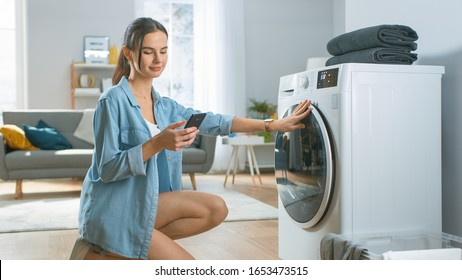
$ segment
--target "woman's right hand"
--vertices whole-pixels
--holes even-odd
[[[143,160],[146,161],[154,155],[161,151],[163,149],[177,151],[192,144],[195,138],[199,131],[196,127],[192,127],[184,129],[176,129],[185,125],[186,121],[180,121],[172,124],[167,127],[158,134],[143,144],[142,150],[143,156]]]
[[[170,125],[161,132],[159,133],[158,138],[161,141],[163,148],[170,150],[177,151],[192,144],[199,131],[196,127],[191,127],[183,129],[178,130],[177,128],[185,125],[186,121],[180,121],[182,122],[177,122]]]

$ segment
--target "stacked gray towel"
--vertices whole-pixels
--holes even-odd
[[[335,64],[346,63],[367,63],[390,64],[411,64],[417,60],[417,54],[411,52],[417,50],[417,43],[415,42],[418,38],[417,33],[412,28],[402,25],[379,25],[361,29],[340,35],[328,42],[327,47],[328,52],[335,56],[326,61],[326,66]]]

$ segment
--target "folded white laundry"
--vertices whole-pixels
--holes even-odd
[[[390,251],[383,253],[383,259],[386,260],[462,260],[462,249],[458,248],[446,248],[444,249],[436,249],[420,250],[398,251]]]

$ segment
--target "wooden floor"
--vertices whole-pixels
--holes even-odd
[[[258,221],[226,222],[210,231],[194,237],[178,240],[179,243],[198,259],[209,260],[266,260],[279,259],[277,251],[277,239],[278,225],[277,220],[264,220]],[[63,230],[59,231],[47,231],[0,234],[0,260],[35,260],[40,259],[59,260],[68,259],[75,240],[78,234],[77,230]],[[80,193],[81,180],[30,180],[23,183],[24,194],[23,199],[34,199],[64,197],[78,197]],[[262,173],[263,185],[253,185],[250,175],[238,174],[233,186],[228,179],[228,188],[235,190],[271,205],[277,208],[277,192],[273,173]],[[215,184],[219,187],[223,187],[224,175],[196,175],[196,184]],[[14,199],[13,195],[15,188],[14,182],[6,182],[0,181],[0,202]],[[188,176],[184,176],[183,181],[185,190],[191,188]]]

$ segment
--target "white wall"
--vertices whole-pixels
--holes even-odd
[[[266,99],[276,105],[279,82],[281,76],[303,71],[306,69],[306,61],[308,57],[327,56],[326,43],[331,39],[333,33],[332,10],[332,0],[245,0],[244,4],[246,68],[246,89],[247,99],[252,98],[262,101]],[[251,103],[247,101],[247,107]]]
[[[123,34],[127,25],[134,17],[134,6],[132,1],[116,0],[83,1],[75,0],[68,0],[64,1],[54,0],[26,0],[27,68],[28,81],[27,79],[28,104],[30,109],[70,108],[70,65],[72,60],[83,61],[83,39],[85,35],[102,36],[109,36],[111,44],[116,43],[120,47]]]
[[[462,237],[462,150],[459,146],[462,141],[462,83],[462,38],[460,34],[462,2],[458,0],[432,1],[410,0],[390,0],[386,1],[378,0],[334,0],[335,7],[345,7],[344,20],[335,23],[336,32],[349,32],[363,27],[381,24],[401,24],[411,26],[419,35],[417,52],[418,56],[417,64],[444,65],[446,73],[442,80],[442,111],[443,177],[443,231]],[[428,104],[429,108],[431,111],[432,104]]]
[[[84,35],[110,36],[110,43],[117,43],[120,49],[121,38],[125,28],[134,17],[134,1],[114,0],[69,0],[65,1],[51,0],[27,0],[27,16],[28,82],[28,100],[29,108],[70,108],[70,73],[69,66],[72,60],[83,60],[83,39]],[[247,98],[266,99],[276,104],[279,80],[280,76],[305,70],[307,58],[317,56],[327,56],[326,43],[332,36],[332,0],[244,0],[245,31],[246,71],[247,76],[246,87]]]

